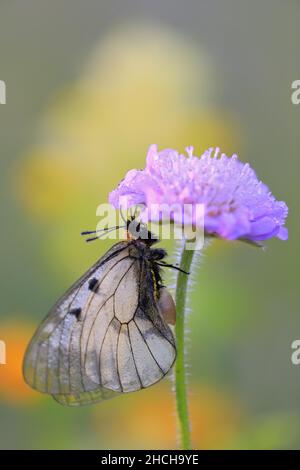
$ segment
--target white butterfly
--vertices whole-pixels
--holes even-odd
[[[73,406],[94,403],[121,393],[136,391],[156,383],[166,375],[174,363],[176,356],[176,350],[174,336],[166,321],[174,323],[175,307],[172,297],[161,284],[160,267],[169,265],[162,260],[166,255],[165,250],[152,248],[153,238],[134,238],[129,234],[129,239],[116,244],[86,273],[77,281],[55,305],[35,334],[29,345],[25,356],[23,368],[25,381],[33,388],[41,392],[51,394],[60,404]]]

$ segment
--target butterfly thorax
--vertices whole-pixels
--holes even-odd
[[[144,269],[146,273],[147,287],[148,291],[152,294],[153,300],[157,301],[159,297],[159,291],[162,287],[161,268],[158,263],[166,257],[167,253],[164,249],[158,248],[151,248],[151,245],[149,245],[149,240],[144,240],[139,238],[131,241],[131,244],[133,248],[131,256],[135,257],[138,256],[140,262]]]

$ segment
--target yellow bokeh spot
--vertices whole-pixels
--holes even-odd
[[[188,42],[175,32],[166,28],[141,24],[140,28],[133,27],[121,28],[113,32],[104,39],[91,55],[78,79],[66,89],[58,93],[55,100],[46,112],[40,127],[38,142],[17,169],[14,179],[14,188],[23,206],[44,229],[44,251],[49,263],[58,263],[68,271],[72,265],[76,246],[78,232],[85,227],[85,213],[96,227],[98,221],[94,215],[98,204],[107,202],[109,193],[131,168],[144,168],[147,149],[150,144],[157,143],[159,148],[172,147],[183,151],[186,146],[195,145],[195,154],[200,154],[209,146],[219,146],[230,155],[237,147],[234,119],[215,106],[215,92],[214,73],[211,59],[203,49]],[[62,250],[58,234],[63,233],[63,243],[69,245],[69,250]],[[50,230],[55,227],[55,238]]]

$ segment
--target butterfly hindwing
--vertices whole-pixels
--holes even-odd
[[[70,394],[61,394],[53,395],[54,400],[60,404],[66,406],[74,406],[89,405],[105,400],[109,399],[115,396],[120,395],[118,393],[102,388],[97,389],[97,390],[89,392],[85,392]]]

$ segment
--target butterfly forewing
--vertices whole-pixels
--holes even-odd
[[[140,257],[136,247],[126,242],[121,242],[112,247],[55,305],[31,341],[24,360],[24,375],[27,383],[39,391],[52,394],[59,403],[67,405],[77,405],[93,403],[121,393],[135,391],[153,384],[162,378],[170,369],[175,359],[176,352],[173,334],[160,315],[155,301],[147,283],[146,261]]]
[[[81,364],[81,336],[84,317],[89,300],[93,296],[96,286],[91,290],[91,281],[105,276],[110,270],[111,266],[120,260],[128,257],[127,244],[120,243],[116,245],[87,272],[82,278],[78,280],[54,306],[34,336],[27,350],[24,361],[24,376],[27,383],[41,392],[56,394],[72,393],[72,388],[77,388],[76,392],[85,391],[85,386],[90,390],[97,387],[97,383],[82,384],[81,380],[88,382],[88,377],[81,378],[82,369]],[[78,382],[80,378],[80,387],[74,386],[74,379]],[[79,372],[75,378],[71,377],[75,373]],[[77,312],[78,317],[73,313]]]

